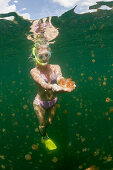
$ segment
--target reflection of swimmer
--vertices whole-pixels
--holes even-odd
[[[51,43],[55,43],[53,42],[49,42],[55,39],[58,35],[59,34],[58,29],[53,26],[51,22],[51,17],[49,17],[49,21],[47,21],[47,18],[39,19],[41,20],[36,20],[32,21],[32,24],[30,28],[31,28],[30,30],[31,34],[29,35],[27,35],[27,39],[31,40],[35,42],[35,38],[39,38],[38,37],[39,34],[43,34],[43,35],[47,42]]]
[[[51,55],[50,48],[46,45],[41,45],[37,47],[34,47],[33,49],[33,53],[36,66],[35,68],[31,69],[30,73],[32,77],[36,83],[38,87],[38,94],[37,94],[33,103],[33,106],[38,118],[39,122],[39,130],[42,137],[42,140],[45,144],[48,149],[53,150],[51,149],[56,149],[56,146],[48,136],[47,137],[46,129],[49,124],[51,124],[54,118],[56,109],[56,104],[58,99],[57,96],[58,93],[66,92],[70,92],[74,90],[74,89],[62,87],[57,84],[57,82],[62,78],[62,73],[59,65],[54,65],[48,64]]]

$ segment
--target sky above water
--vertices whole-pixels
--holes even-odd
[[[95,9],[89,10],[89,6],[95,5],[97,3],[95,2],[100,2],[100,0],[0,0],[0,14],[11,12],[17,12],[18,14],[23,16],[24,18],[34,20],[34,19],[38,19],[50,16],[59,16],[63,14],[65,12],[73,8],[77,5],[75,12],[80,14],[89,12],[93,12],[97,10]],[[107,6],[104,5],[99,8],[103,9],[107,9],[109,10],[112,9]],[[104,0],[104,2],[109,2],[112,0]]]

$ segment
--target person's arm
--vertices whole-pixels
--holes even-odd
[[[57,82],[57,84],[60,79],[64,79],[64,77],[62,75],[61,69],[59,65],[56,65],[55,72],[56,72]],[[60,87],[60,91],[59,89],[58,93],[71,92],[72,90],[73,89],[61,87],[58,85]]]
[[[56,65],[55,72],[56,72],[57,82],[61,79],[64,78],[62,75],[61,69],[59,65]]]
[[[35,69],[31,69],[30,73],[34,81],[39,84],[45,89],[52,89],[52,84],[47,83],[40,77],[40,73],[36,70]]]

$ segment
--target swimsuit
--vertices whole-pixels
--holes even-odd
[[[56,104],[57,100],[57,97],[52,100],[50,101],[40,101],[39,99],[35,98],[35,102],[39,105],[45,108],[46,109],[50,108],[51,107],[55,104]]]
[[[50,108],[51,107],[55,104],[56,104],[57,100],[58,100],[57,97],[52,100],[50,101],[40,101],[39,99],[35,98],[36,103],[41,106],[45,108],[46,109]],[[52,72],[52,77],[51,84],[53,84],[57,83],[57,81],[56,78],[57,80],[55,72]],[[44,74],[40,74],[40,75],[46,83],[48,83],[48,79],[47,78]]]
[[[57,80],[55,72],[52,72],[52,77],[51,84],[56,84],[57,83],[56,79]],[[40,73],[40,75],[47,84],[48,82],[48,80],[46,76],[42,73],[41,75]]]

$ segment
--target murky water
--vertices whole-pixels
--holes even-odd
[[[64,14],[60,17],[53,17],[52,20],[53,25],[59,29],[59,35],[56,39],[56,43],[51,45],[52,51],[51,63],[60,65],[65,78],[71,77],[76,82],[77,88],[71,93],[61,94],[59,95],[58,106],[55,119],[52,125],[48,129],[48,134],[55,142],[58,148],[56,151],[48,151],[41,142],[38,130],[38,121],[33,109],[32,103],[37,91],[36,86],[29,73],[30,69],[34,67],[34,65],[29,58],[33,44],[31,41],[27,40],[25,35],[29,33],[31,23],[16,15],[15,21],[0,20],[0,85],[0,165],[1,169],[21,170],[50,169],[86,169],[90,166],[90,170],[93,170],[94,166],[101,170],[112,170],[113,166],[112,160],[113,154],[113,92],[113,47],[113,11],[98,10],[96,13],[81,14],[75,14],[73,10]]]

